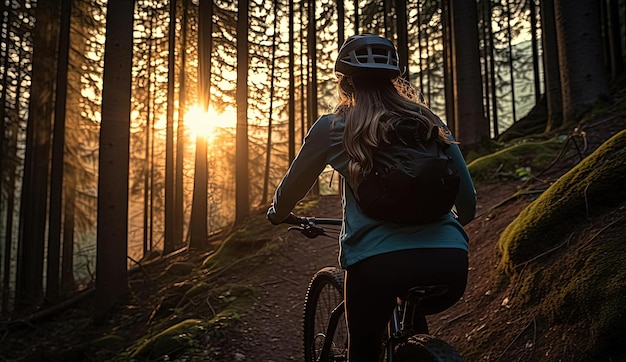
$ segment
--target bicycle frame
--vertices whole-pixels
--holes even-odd
[[[403,336],[407,335],[412,327],[412,325],[407,325],[407,310],[413,310],[413,304],[408,300],[403,300],[400,304],[395,306],[391,317],[388,324],[388,329],[389,337],[385,343],[386,357],[386,362],[393,362],[393,349]],[[291,214],[286,223],[299,226],[289,227],[287,231],[296,230],[309,238],[315,238],[319,236],[327,236],[324,228],[318,225],[340,225],[342,220],[336,219],[317,218],[307,217],[301,217]],[[319,356],[319,360],[324,361],[330,361],[331,354],[333,349],[333,341],[336,330],[339,323],[344,314],[344,303],[343,299],[332,311],[326,326],[326,331],[323,345]],[[348,356],[342,356],[344,362]]]
[[[403,300],[400,304],[395,306],[388,325],[388,330],[389,336],[386,345],[386,362],[393,362],[394,356],[394,347],[401,339],[413,333],[412,329],[413,327],[412,322],[415,305],[408,300]],[[407,311],[411,310],[411,315],[407,316]]]
[[[409,334],[411,328],[407,321],[407,315],[406,311],[412,309],[411,303],[407,301],[403,301],[400,305],[395,307],[389,322],[388,327],[389,337],[386,342],[385,350],[386,350],[386,362],[393,362],[393,352],[395,345],[399,342],[401,338]],[[333,338],[338,324],[344,313],[344,301],[341,301],[332,311],[327,325],[326,336],[320,354],[320,361],[329,361],[332,348]]]
[[[328,361],[331,353],[332,347],[333,338],[338,324],[340,320],[343,316],[344,310],[344,301],[342,301],[332,311],[327,325],[326,336],[322,349],[320,353],[320,359]]]
[[[451,361],[464,361],[462,357],[449,345],[435,337],[429,336],[427,331],[415,331],[413,323],[415,311],[423,299],[444,294],[449,288],[445,285],[423,285],[410,288],[404,297],[399,298],[389,319],[387,331],[388,335],[386,340],[380,342],[384,344],[381,352],[385,362],[393,362],[395,354],[403,352],[402,356],[406,359],[408,353],[412,356],[425,356],[421,353],[428,352],[431,357],[443,357]],[[340,322],[344,315],[345,300],[341,300],[331,311],[324,329],[318,330],[315,339],[319,336],[323,337],[323,342],[319,354],[315,353],[316,360],[325,362],[332,361],[347,361],[347,346],[334,346],[335,335]],[[341,219],[318,219],[310,217],[301,217],[291,214],[285,223],[296,225],[287,230],[296,230],[309,238],[315,238],[319,236],[329,236],[324,228],[316,224],[341,225]],[[337,349],[341,351],[339,355],[333,355]],[[311,283],[314,283],[318,275],[317,273]],[[305,336],[305,345],[311,341],[307,341]]]

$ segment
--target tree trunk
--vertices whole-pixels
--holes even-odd
[[[12,222],[15,184],[14,184],[15,170],[11,173],[12,166],[5,164],[5,157],[0,157],[0,215],[2,211],[2,206],[6,205],[6,209],[7,217],[6,222],[4,254],[0,258],[0,263],[3,263],[2,284],[2,303],[0,311],[4,312],[8,310],[9,299],[10,273],[12,235]],[[12,12],[3,0],[0,4],[0,14],[7,14],[5,19],[2,15],[2,21],[7,24],[6,27],[7,31],[0,34],[5,51],[2,64],[2,72],[0,82],[0,150],[12,153],[16,150],[15,146],[6,144],[4,136],[7,130],[6,105],[7,82],[10,48],[8,38],[8,31],[11,27]],[[8,182],[6,187],[7,191],[7,198],[6,203],[3,197],[4,179],[7,173]],[[7,159],[13,159],[15,155],[11,155],[12,157]]]
[[[308,0],[309,7],[308,12],[307,46],[308,52],[309,83],[309,91],[307,99],[309,106],[307,129],[311,127],[318,117],[317,88],[317,70],[316,66],[317,62],[317,47],[316,34],[317,30],[316,5],[316,0]],[[292,159],[289,160],[291,163]]]
[[[145,149],[144,156],[144,189],[143,240],[143,252],[144,258],[152,248],[152,192],[151,188],[153,183],[152,171],[153,163],[151,158],[153,149],[152,138],[153,134],[152,111],[152,95],[150,91],[147,92],[146,107]],[[152,11],[150,13],[150,20],[147,61],[147,89],[150,90],[152,86],[152,58],[153,36],[153,23],[154,15]]]
[[[181,47],[180,58],[181,56],[179,79],[179,105],[177,129],[176,143],[175,182],[175,210],[174,214],[175,232],[174,240],[178,245],[182,245],[183,241],[184,218],[183,213],[184,204],[183,187],[184,150],[186,145],[185,132],[185,115],[187,111],[186,100],[187,89],[186,86],[186,73],[185,73],[187,61],[186,53],[187,45],[187,34],[188,0],[182,0],[181,43]]]
[[[337,0],[337,15],[338,29],[337,33],[338,41],[338,49],[342,46],[345,40],[345,11],[344,0]],[[292,1],[294,0],[289,0]]]
[[[1,18],[4,24],[4,14],[6,11],[6,32],[0,32],[0,36],[5,50],[5,56],[3,57],[2,68],[2,72],[0,82],[0,150],[5,151],[5,145],[6,119],[6,104],[7,84],[9,60],[9,32],[12,16],[12,12],[3,0],[0,4],[0,14],[3,14]],[[0,157],[0,191],[3,189],[4,174],[5,168],[4,157]],[[2,192],[0,192],[0,205],[2,204]]]
[[[2,300],[2,311],[7,313],[10,309],[9,304],[11,267],[13,236],[13,225],[14,207],[16,184],[16,171],[15,162],[10,162],[7,168],[8,172],[7,202],[6,207],[7,213],[5,238],[3,267]],[[19,129],[18,128],[18,122],[13,122],[11,132],[12,141],[9,148],[9,159],[13,160],[17,159],[16,155]],[[18,94],[19,92],[19,83],[18,84]]]
[[[23,184],[20,211],[20,226],[16,283],[16,310],[25,310],[40,304],[43,294],[43,272],[47,206],[48,200],[48,180],[53,104],[52,90],[54,90],[55,62],[59,16],[59,1],[44,1],[37,4],[33,46],[32,79],[30,93]]]
[[[306,89],[308,89],[308,85],[306,86],[308,79],[308,67],[309,61],[307,56],[306,61],[306,66],[304,60],[305,39],[304,34],[304,23],[305,11],[304,7],[305,1],[303,0],[300,3],[299,13],[300,19],[300,26],[299,30],[300,40],[300,100],[300,139],[304,139],[308,115],[307,110],[308,98],[305,102],[306,94]],[[289,160],[295,159],[295,147],[293,154],[289,153]]]
[[[554,4],[553,0],[542,0],[540,4],[542,32],[543,64],[544,70],[545,94],[547,105],[547,112],[546,133],[559,127],[562,122],[562,106],[561,87],[559,63],[557,45],[556,30],[554,14]]]
[[[360,34],[360,28],[359,9],[360,9],[359,4],[359,0],[354,0],[354,18],[355,34]],[[315,2],[315,0],[312,1]]]
[[[60,296],[60,275],[61,243],[62,205],[64,162],[66,107],[68,79],[68,64],[72,0],[62,0],[61,13],[61,21],[58,52],[58,59],[56,85],[54,129],[51,172],[50,195],[47,266],[46,275],[46,296],[49,301],[56,301]]]
[[[165,224],[163,254],[168,254],[175,250],[175,237],[177,234],[177,226],[175,222],[175,206],[174,161],[174,131],[173,126],[174,100],[175,72],[175,52],[176,20],[176,0],[170,0],[169,17],[168,42],[168,77],[167,100],[166,131],[166,155],[165,178],[165,208],[164,213]]]
[[[455,110],[454,135],[459,142],[462,150],[467,151],[475,148],[488,139],[489,128],[484,116],[482,97],[482,78],[480,69],[477,21],[477,10],[475,1],[453,0],[451,4],[453,24],[453,29],[452,33],[454,45],[454,74]]]
[[[515,82],[514,71],[515,71],[513,55],[512,38],[512,25],[511,0],[507,0],[506,3],[507,27],[507,36],[508,56],[509,74],[509,78],[511,90],[511,109],[512,115],[511,117],[513,122],[517,122],[516,111]]]
[[[539,53],[538,49],[537,28],[537,20],[536,16],[537,10],[537,6],[533,0],[528,1],[530,12],[531,34],[532,61],[533,65],[533,76],[535,95],[535,103],[537,104],[540,102],[541,96],[539,68]]]
[[[309,72],[307,101],[308,107],[306,129],[308,130],[318,118],[318,104],[317,63],[317,35],[316,0],[309,0],[308,17],[307,50],[308,48],[308,66]],[[318,182],[315,182],[309,193],[314,196],[319,195],[319,186]],[[295,157],[295,156],[289,159],[290,164]],[[355,20],[358,25],[358,13]],[[356,32],[358,32],[358,26],[356,26]]]
[[[247,121],[248,91],[248,87],[247,83],[248,77],[248,12],[249,0],[241,0],[238,2],[237,39],[237,81],[236,92],[237,114],[236,143],[236,220],[237,222],[249,214],[249,194],[248,147],[248,125]]]
[[[492,121],[494,132],[494,138],[499,137],[499,128],[498,107],[498,103],[496,81],[495,56],[494,36],[493,32],[492,23],[492,11],[491,0],[487,0],[488,12],[488,19],[489,29],[488,33],[489,37],[488,47],[489,51],[489,68],[491,76],[490,79],[490,87],[492,103]]]
[[[418,1],[417,5],[417,25],[418,27],[417,32],[418,58],[419,80],[419,89],[423,96],[424,90],[424,69],[423,65],[422,54],[424,50],[422,44],[422,29],[425,29],[422,25],[422,14],[421,1]]]
[[[128,221],[128,183],[129,161],[130,107],[133,46],[133,24],[134,0],[112,0],[107,6],[105,53],[102,95],[102,118],[100,136],[98,195],[96,288],[95,302],[97,315],[102,316],[117,303],[128,296],[129,291],[127,271]]]
[[[482,48],[484,80],[483,79],[484,91],[484,101],[486,121],[490,124],[491,107],[490,80],[494,75],[489,72],[489,61],[491,53],[490,54],[489,39],[492,31],[491,26],[490,0],[484,0],[480,2],[481,8],[482,20],[481,25],[483,44]],[[492,124],[494,138],[498,138],[499,131],[497,123]]]
[[[391,18],[392,6],[392,1],[394,0],[382,0],[382,5],[384,14],[383,18],[384,18],[383,22],[384,30],[384,35],[387,39],[391,38],[393,33],[391,24],[392,22]]]
[[[432,104],[432,76],[431,63],[433,60],[431,57],[430,48],[431,50],[431,42],[430,38],[431,36],[431,32],[429,28],[425,28],[425,34],[424,39],[425,37],[426,55],[425,63],[426,75],[426,81],[427,87],[426,85],[427,104],[430,105]]]
[[[409,63],[408,31],[407,27],[408,19],[407,21],[406,5],[406,1],[401,0],[397,0],[396,3],[397,21],[398,43],[398,47],[399,65],[405,79],[410,80]]]
[[[76,190],[75,171],[71,170],[68,174],[68,181],[64,191],[64,211],[63,234],[63,247],[61,271],[61,292],[64,296],[72,294],[76,289],[76,285],[74,277],[73,261],[74,255],[74,237],[75,203]]]
[[[273,0],[274,22],[272,41],[272,49],[271,56],[272,62],[270,76],[270,98],[265,155],[265,170],[263,180],[263,186],[261,204],[262,207],[268,203],[269,175],[271,159],[272,139],[273,115],[274,85],[276,58],[276,54],[277,16],[277,11],[278,5],[276,0]],[[293,72],[293,46],[291,46],[289,53],[289,99],[288,103],[289,111],[289,145],[293,144],[295,120],[294,109],[294,95]],[[289,25],[289,33],[291,45],[293,45],[293,21],[290,16]],[[290,0],[290,15],[293,9],[293,2]]]
[[[454,57],[455,52],[453,38],[453,22],[451,4],[451,0],[442,0],[442,35],[443,39],[444,79],[445,111],[446,117],[446,122],[449,128],[454,131],[455,129],[455,109],[454,105],[456,101],[454,89]]]
[[[602,51],[599,5],[596,1],[580,0],[554,0],[556,25],[563,104],[564,125],[574,125],[584,113],[597,101],[608,94],[608,82],[603,60]]]
[[[295,157],[295,132],[296,128],[295,115],[295,83],[294,40],[294,24],[293,19],[294,17],[293,0],[289,0],[289,21],[288,25],[289,37],[289,53],[288,57],[289,67],[289,118],[288,122],[289,124],[288,147],[289,157]],[[272,57],[273,61],[272,66],[274,67],[275,64],[274,55]],[[274,2],[275,10],[278,6],[278,2]],[[274,29],[274,34],[276,34],[276,25]],[[272,83],[275,77],[272,74]],[[275,38],[272,43],[275,44]],[[273,47],[273,52],[275,51]]]
[[[609,49],[611,76],[612,79],[616,79],[624,72],[624,60],[621,43],[622,41],[622,36],[620,30],[619,8],[617,0],[608,0],[608,23]]]
[[[206,138],[197,135],[196,140],[195,169],[194,172],[194,185],[190,226],[190,248],[200,250],[205,250],[209,247],[207,238],[208,230],[208,213],[207,209],[208,201],[208,197],[207,193],[208,187],[207,144]],[[213,44],[212,39],[213,0],[199,0],[198,61],[198,100],[204,112],[208,112],[210,101],[211,79],[211,56]]]

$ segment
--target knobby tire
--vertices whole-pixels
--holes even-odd
[[[419,334],[410,337],[405,341],[397,345],[394,349],[394,362],[414,362],[418,361],[429,362],[465,362],[462,356],[451,346],[442,340],[429,335]]]
[[[317,272],[312,279],[307,290],[304,307],[304,348],[305,362],[317,362],[325,338],[328,320],[332,311],[343,299],[343,285],[344,275],[342,270],[331,267],[327,267]],[[347,329],[344,318],[341,318],[333,337],[333,350],[335,356],[346,356],[347,352],[347,342],[348,338]],[[341,360],[331,357],[330,361]]]

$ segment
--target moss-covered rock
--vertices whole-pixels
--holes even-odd
[[[517,178],[517,174],[516,169],[523,167],[531,167],[531,174],[533,170],[539,171],[547,167],[555,158],[563,144],[557,137],[549,140],[536,142],[525,142],[508,147],[477,159],[468,164],[468,168],[472,176],[475,181],[483,181],[501,177],[507,175],[511,178]]]
[[[109,334],[90,341],[86,344],[90,347],[94,347],[99,349],[103,349],[108,348],[117,347],[124,344],[126,341],[124,337],[114,334]]]
[[[180,351],[197,343],[196,339],[200,334],[204,333],[206,329],[203,321],[196,319],[187,319],[153,336],[140,345],[130,357],[134,360],[153,360],[162,356],[167,356]]]
[[[571,353],[576,353],[580,360],[623,360],[626,356],[621,345],[623,336],[626,332],[626,245],[623,241],[624,229],[624,211],[626,207],[626,190],[623,186],[626,181],[626,129],[615,135],[589,156],[563,176],[524,210],[517,217],[501,234],[498,246],[500,254],[498,271],[510,276],[509,293],[515,306],[525,311],[533,311],[537,320],[546,322],[551,331],[558,330],[568,334],[568,340],[577,343],[566,346]],[[555,345],[572,342],[553,342],[548,338],[540,343]]]
[[[194,285],[188,290],[187,290],[178,303],[177,308],[183,306],[195,297],[205,295],[209,293],[211,289],[211,286],[203,282],[199,282]]]
[[[208,256],[203,262],[201,266],[202,268],[211,270],[227,266],[240,260],[245,258],[249,258],[257,254],[267,246],[273,239],[264,238],[244,237],[235,233],[231,235],[221,244],[219,249],[214,253]]]
[[[626,245],[623,241],[624,226],[623,219],[624,207],[596,217],[590,223],[582,223],[571,231],[576,235],[567,239],[567,243],[554,252],[544,256],[528,264],[513,277],[513,301],[520,310],[537,310],[536,316],[550,326],[568,332],[570,340],[575,340],[577,345],[568,347],[582,352],[586,355],[579,355],[579,360],[624,360],[626,354],[622,346],[622,339],[626,332],[626,273]],[[540,343],[555,343],[548,340]]]
[[[501,257],[498,270],[511,274],[514,267],[548,250],[564,240],[565,236],[572,227],[589,216],[602,211],[626,199],[626,129],[607,141],[592,154],[564,175],[536,200],[520,213],[516,219],[501,234],[498,246]]]

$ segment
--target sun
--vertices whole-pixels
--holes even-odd
[[[199,105],[193,105],[186,113],[184,119],[187,127],[192,136],[198,136],[206,138],[208,140],[212,140],[215,133],[218,128],[223,128],[234,127],[236,123],[236,112],[227,110],[223,112],[218,112],[210,107],[207,113]]]

